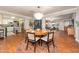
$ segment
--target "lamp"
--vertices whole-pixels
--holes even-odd
[[[39,13],[35,13],[34,16],[36,19],[42,19],[43,18],[43,14],[38,12]]]
[[[34,14],[34,17],[37,19],[42,19],[43,18],[43,14],[39,12],[38,12]],[[40,8],[40,6],[36,7],[39,8]]]

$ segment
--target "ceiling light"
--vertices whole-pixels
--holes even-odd
[[[34,16],[36,19],[42,19],[43,18],[43,14],[41,13],[35,13]]]
[[[35,19],[42,19],[44,15],[42,15],[44,14],[39,12],[41,11],[38,11],[38,12],[34,14]],[[40,6],[37,6],[38,10],[39,10]]]
[[[16,18],[12,16],[11,18],[15,19],[13,18]]]

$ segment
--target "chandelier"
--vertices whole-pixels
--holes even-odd
[[[38,12],[34,14],[35,19],[39,19],[38,20],[42,19],[44,15],[42,14],[44,13]],[[36,7],[39,9],[40,7],[41,6]]]

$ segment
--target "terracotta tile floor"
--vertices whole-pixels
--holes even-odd
[[[3,53],[33,53],[33,47],[30,43],[29,46],[28,50],[25,50],[26,44],[24,41],[25,39],[25,35],[21,33],[13,36],[10,36],[4,39],[0,39],[0,52]],[[51,45],[50,46],[50,52],[52,53],[56,52],[54,53],[61,53],[59,52],[63,53],[66,52],[64,53],[69,53],[73,52],[71,53],[77,52],[78,54],[79,50],[79,42],[78,44],[72,36],[68,36],[67,33],[66,33],[62,31],[56,31],[55,34],[55,36],[54,40],[56,48],[52,48],[54,47]],[[44,46],[37,46],[36,52],[39,53],[47,53],[48,52],[47,49],[46,45],[42,45]]]

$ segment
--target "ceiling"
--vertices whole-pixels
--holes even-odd
[[[21,15],[33,17],[33,14],[37,12],[40,12],[44,14],[45,15],[52,13],[53,13],[64,10],[68,9],[75,8],[75,6],[40,6],[40,8],[37,8],[37,6],[0,6],[0,10],[2,11],[13,12],[11,13],[21,14]]]

